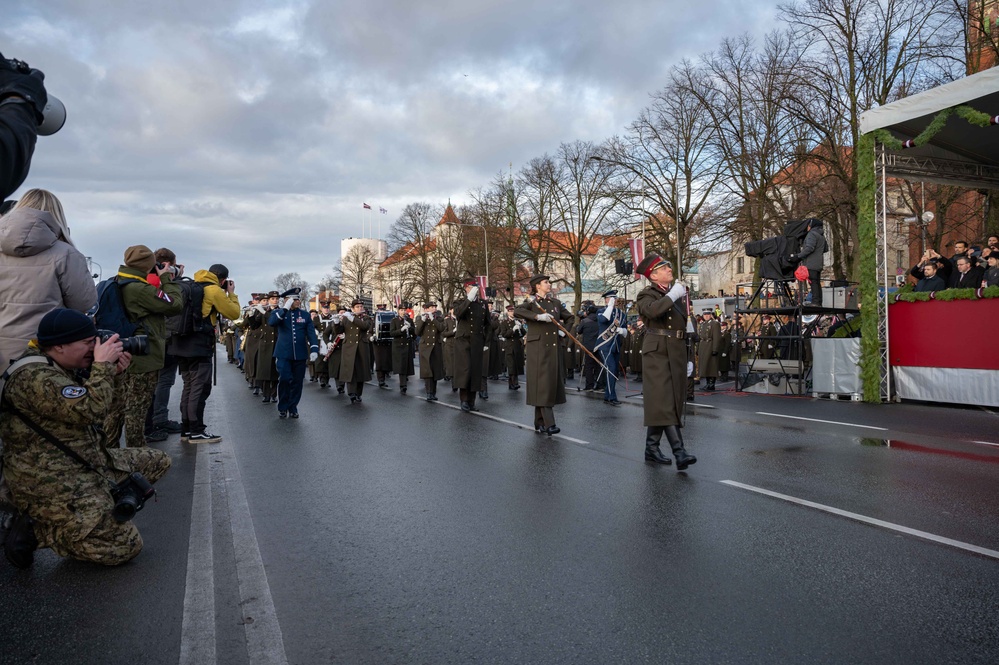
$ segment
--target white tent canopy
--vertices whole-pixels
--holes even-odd
[[[978,127],[952,113],[943,128],[924,146],[889,152],[896,157],[889,160],[887,171],[891,176],[978,188],[982,187],[999,188],[999,127]],[[880,128],[886,130],[901,140],[913,139],[923,131],[940,111],[956,106],[965,105],[991,116],[999,116],[999,68],[993,68],[865,112],[860,117],[860,131],[865,134]]]

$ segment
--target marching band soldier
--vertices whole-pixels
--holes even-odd
[[[258,354],[266,310],[267,301],[266,294],[254,294],[253,304],[244,314],[244,325],[246,329],[246,343],[244,351],[244,374],[253,391],[253,395],[258,396],[262,393],[257,380]]]
[[[371,341],[373,345],[373,360],[379,388],[388,388],[387,380],[392,371],[393,363],[392,339],[387,337],[383,339],[377,327],[377,312],[387,312],[387,307],[383,304],[378,304],[375,318],[372,324],[371,337]]]
[[[643,388],[644,424],[647,428],[645,459],[659,464],[670,465],[672,460],[662,454],[659,445],[664,432],[671,446],[679,471],[698,461],[686,452],[680,432],[686,399],[686,377],[692,372],[684,339],[686,335],[687,313],[685,304],[686,288],[681,284],[674,282],[671,264],[656,253],[646,256],[636,269],[637,273],[647,278],[651,283],[640,292],[636,301],[639,314],[645,325],[642,355],[644,381]]]
[[[277,339],[276,329],[268,325],[264,325],[267,321],[271,311],[277,309],[280,299],[280,294],[275,290],[267,293],[267,303],[258,309],[255,318],[259,317],[261,323],[257,347],[255,371],[256,384],[260,389],[262,396],[262,403],[268,403],[277,402],[277,391],[278,375],[274,358],[274,350]]]
[[[391,321],[389,334],[392,339],[391,345],[392,363],[392,371],[399,375],[400,393],[407,394],[408,377],[415,373],[412,349],[413,342],[415,335],[415,326],[407,311],[406,307],[400,305],[397,310],[397,316]]]
[[[560,338],[565,335],[556,324],[556,320],[567,324],[573,320],[573,315],[551,293],[552,287],[548,275],[536,275],[530,279],[532,296],[514,310],[515,317],[529,321],[526,337],[526,378],[527,382],[526,403],[535,407],[535,432],[551,435],[560,431],[555,422],[553,407],[566,402],[565,389],[566,371],[564,365],[564,353],[561,347]]]
[[[330,378],[329,365],[327,359],[327,350],[325,340],[321,340],[320,346],[319,357],[314,363],[315,369],[315,373],[321,389],[329,388]],[[323,336],[327,327],[332,321],[333,314],[330,309],[328,301],[320,301],[320,310],[313,319],[316,331],[318,336]]]
[[[369,356],[369,333],[372,327],[372,320],[364,314],[364,303],[358,298],[351,303],[351,311],[345,312],[337,326],[337,332],[344,334],[341,356],[339,379],[346,384],[351,403],[361,403],[364,382],[371,379],[371,366]]]
[[[722,340],[719,358],[719,370],[721,380],[728,382],[732,364],[732,349],[733,351],[732,332],[726,320],[721,323],[721,336]]]
[[[333,380],[336,384],[338,394],[344,394],[346,385],[340,376],[342,352],[342,346],[345,334],[338,331],[343,315],[351,309],[343,305],[339,305],[337,314],[332,315],[330,321],[326,326],[323,332],[323,340],[327,346],[324,355],[328,380]]]
[[[504,372],[505,358],[501,337],[499,330],[500,326],[500,312],[494,309],[491,313],[491,324],[489,338],[489,368],[488,375],[491,380],[499,380],[500,376]]]
[[[698,344],[699,372],[700,377],[706,379],[705,391],[714,391],[716,380],[719,374],[719,358],[723,343],[721,329],[718,321],[714,319],[714,312],[710,309],[704,309],[702,314],[703,320],[699,327],[698,333],[700,340]]]
[[[318,376],[316,370],[316,363],[312,361],[307,362],[308,373],[310,378],[310,382],[318,382]],[[318,312],[315,310],[310,309],[309,314],[311,320],[316,331],[320,331],[322,330]]]
[[[226,319],[224,321],[223,337],[227,355],[227,364],[236,364],[236,327],[233,321]]]
[[[777,326],[774,324],[773,317],[769,314],[762,315],[762,324],[759,334],[760,339],[757,340],[757,357],[763,359],[772,359],[775,357],[776,339],[778,332]]]
[[[453,307],[448,309],[448,314],[444,320],[444,330],[442,333],[442,342],[444,373],[444,381],[451,381],[454,375],[454,338],[457,325]]]
[[[640,319],[634,323],[634,331],[631,337],[631,356],[630,363],[633,370],[636,374],[635,382],[640,383],[643,381],[642,346],[644,342],[645,332],[645,323]]]
[[[479,393],[479,397],[484,400],[488,400],[488,379],[491,375],[491,367],[493,366],[494,350],[498,336],[498,319],[491,311],[492,301],[487,301],[486,303],[489,314],[488,323],[485,333],[485,344],[483,348],[481,378],[481,383]]]
[[[508,376],[508,386],[511,391],[520,389],[519,376],[523,372],[524,358],[524,346],[523,339],[526,332],[523,322],[514,316],[515,307],[507,304],[506,311],[506,316],[500,324],[499,333],[504,345],[505,362]]]
[[[462,412],[479,411],[475,406],[476,391],[481,389],[484,351],[486,347],[487,331],[490,325],[490,316],[488,306],[480,297],[476,279],[469,279],[464,282],[465,295],[455,301],[453,309],[456,319],[456,326],[453,341],[454,348],[453,387],[458,389]]]
[[[278,402],[279,418],[298,418],[298,405],[301,397],[307,362],[315,362],[318,358],[318,341],[312,318],[301,311],[300,288],[296,287],[281,294],[282,299],[279,307],[270,313],[267,323],[278,333],[274,352],[279,378]]]
[[[416,320],[415,331],[419,339],[420,377],[425,381],[426,401],[437,401],[437,382],[444,377],[442,335],[446,324],[437,309],[436,302],[425,302],[423,314]]]
[[[620,363],[620,348],[621,340],[626,334],[626,317],[623,311],[615,306],[616,302],[617,290],[609,290],[602,295],[606,306],[603,310],[598,312],[599,333],[596,348],[605,367],[606,381],[604,395],[604,402],[614,406],[618,406],[622,403],[617,399],[616,387],[617,375]]]

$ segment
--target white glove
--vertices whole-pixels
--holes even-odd
[[[289,297],[282,300],[279,306],[282,309],[289,309],[293,301],[293,299]]]
[[[423,313],[422,316],[424,321],[429,321],[430,319],[430,314],[428,313]]]
[[[677,281],[667,293],[667,296],[673,300],[674,302],[679,300],[685,296],[687,292],[686,287],[682,284]]]
[[[483,349],[484,351],[488,351],[489,350],[489,346],[484,346]]]
[[[410,330],[412,326],[411,325],[408,321],[405,321],[402,326],[402,330],[406,331]]]
[[[546,313],[536,314],[536,321],[541,322],[552,322],[553,318],[550,314]]]
[[[352,312],[345,312],[343,316],[347,318],[349,321],[353,322],[354,318],[354,316]]]
[[[318,353],[316,352],[311,352],[309,358],[310,362],[315,362],[318,358]]]
[[[258,304],[254,306],[254,309],[258,311],[259,313],[263,314],[267,313],[263,305]]]
[[[614,308],[616,304],[616,297],[611,297],[608,303],[609,307]]]
[[[687,365],[687,377],[691,377],[693,376],[694,366],[692,362],[688,362]]]
[[[467,296],[469,301],[474,301],[477,299],[479,291],[479,287],[474,285],[470,291],[469,291]]]
[[[618,327],[617,332],[618,335],[623,336],[627,335],[627,328],[623,327]]]
[[[559,337],[565,337],[565,333],[561,330],[558,330],[557,332]]]

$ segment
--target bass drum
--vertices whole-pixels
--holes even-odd
[[[396,316],[395,312],[385,311],[377,311],[375,314],[375,342],[382,344],[392,344],[392,339],[390,333],[391,322]]]

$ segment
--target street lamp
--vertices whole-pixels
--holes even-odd
[[[457,223],[452,221],[447,221],[443,223],[450,226],[469,227],[476,227],[483,230],[484,240],[485,262],[485,274],[487,287],[489,284],[489,271],[488,248],[488,237],[486,229],[484,226],[475,224],[461,222]]]

